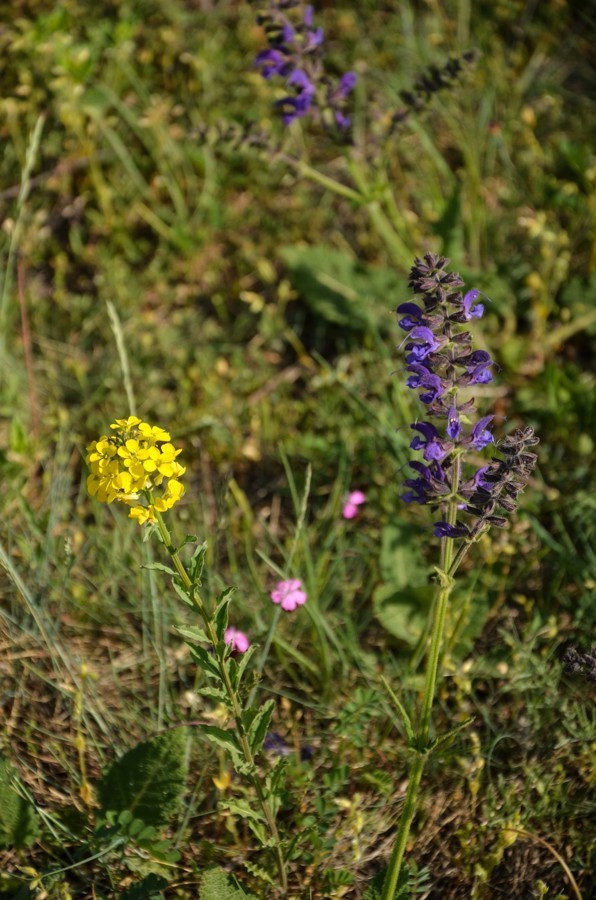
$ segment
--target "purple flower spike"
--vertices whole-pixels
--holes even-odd
[[[299,3],[286,0],[270,0],[257,16],[257,22],[264,27],[269,47],[256,56],[255,64],[261,69],[262,76],[268,80],[276,76],[286,79],[286,85],[290,90],[289,95],[275,105],[285,125],[289,125],[298,118],[312,116],[335,136],[345,142],[351,123],[347,108],[348,98],[356,82],[355,72],[347,72],[337,81],[325,72],[324,30],[319,26],[315,26],[313,6],[309,4],[304,9],[301,17],[292,12],[294,7],[301,7]]]
[[[518,495],[527,482],[536,461],[536,454],[529,449],[539,442],[531,428],[516,433],[496,445],[504,459],[494,457],[488,465],[479,466],[475,457],[470,458],[470,450],[477,454],[495,442],[490,427],[494,415],[483,416],[468,428],[466,423],[476,415],[474,398],[460,396],[460,391],[492,381],[494,362],[485,350],[472,350],[472,336],[465,328],[465,322],[482,317],[484,307],[476,301],[480,294],[477,288],[462,294],[463,282],[459,274],[446,271],[447,259],[428,253],[423,260],[417,259],[410,273],[409,285],[421,299],[420,303],[409,301],[398,306],[399,325],[406,333],[407,387],[420,391],[419,398],[427,407],[429,416],[439,420],[443,426],[438,427],[430,422],[416,422],[410,426],[417,433],[409,445],[414,450],[421,450],[428,465],[415,461],[409,464],[418,476],[406,480],[402,499],[407,503],[415,502],[439,507],[444,518],[434,524],[434,534],[442,539],[472,539],[491,526],[503,527],[508,520],[498,512],[510,513],[516,509]],[[461,516],[472,517],[471,526],[461,521]],[[455,512],[459,518],[449,522]]]

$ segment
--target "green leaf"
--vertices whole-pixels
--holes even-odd
[[[236,589],[232,587],[228,587],[217,597],[217,605],[212,617],[213,622],[217,636],[220,641],[224,641],[224,637],[228,624],[228,609],[232,594]]]
[[[242,799],[229,799],[220,802],[220,808],[228,811],[244,820],[251,820],[255,822],[262,823],[266,822],[263,815],[259,809]]]
[[[260,752],[268,729],[275,706],[275,700],[269,700],[258,710],[250,726],[248,733],[248,738],[252,753],[256,756]]]
[[[154,562],[142,565],[141,568],[149,570],[155,570],[164,572],[172,576],[177,576],[177,572],[170,567],[162,563],[158,562]]]
[[[241,748],[237,737],[235,731],[223,729],[217,726],[207,725],[202,725],[201,730],[210,741],[222,747],[232,754],[241,754]]]
[[[175,591],[184,604],[196,611],[196,607],[192,597],[192,589],[186,588],[186,587],[178,576],[172,579],[172,585]]]
[[[230,658],[229,673],[233,688],[238,691],[243,675],[251,658],[257,650],[257,645],[252,644],[244,654],[238,664],[235,659]]]
[[[176,631],[186,640],[198,643],[210,643],[209,638],[203,629],[197,626],[175,626]]]
[[[207,548],[207,543],[203,541],[195,550],[191,558],[189,567],[190,571],[190,576],[192,584],[196,587],[200,586]]]
[[[217,868],[208,871],[203,874],[199,891],[199,900],[259,900],[254,894],[248,894],[237,884],[234,886],[230,884],[229,877],[224,870]]]
[[[127,752],[109,768],[98,785],[98,794],[103,813],[114,811],[139,819],[147,825],[161,825],[167,823],[178,807],[185,786],[185,734],[183,728],[175,728],[138,745]]]
[[[433,599],[433,588],[428,582],[428,571],[420,549],[418,537],[409,524],[402,522],[387,525],[383,530],[380,563],[381,574],[384,583],[374,591],[373,604],[375,614],[385,629],[408,646],[414,647],[420,638],[427,623]]]
[[[217,662],[211,654],[203,647],[188,644],[191,656],[199,666],[204,673],[211,678],[220,679],[220,672]]]
[[[276,882],[266,870],[248,861],[244,861],[243,864],[245,869],[251,874],[265,883],[270,885],[275,886]]]
[[[226,706],[230,707],[230,700],[225,690],[214,686],[202,686],[195,689],[197,693],[201,696],[215,700],[219,702],[223,702]]]
[[[17,772],[7,759],[0,755],[0,848],[21,849],[31,846],[35,841],[39,832],[39,821],[38,816],[33,805],[19,793],[20,780]]]

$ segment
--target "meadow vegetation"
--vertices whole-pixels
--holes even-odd
[[[252,4],[235,0],[112,0],[108,2],[16,0],[0,31],[2,60],[0,195],[0,470],[3,488],[0,533],[0,656],[2,719],[0,751],[0,898],[280,897],[274,854],[257,817],[253,777],[222,736],[231,716],[228,698],[202,694],[212,659],[225,666],[225,652],[193,651],[183,638],[200,621],[169,582],[167,552],[119,503],[103,504],[87,492],[89,445],[131,414],[166,430],[181,453],[185,491],[166,518],[184,566],[200,575],[202,597],[229,599],[229,621],[256,649],[245,674],[250,701],[271,701],[259,766],[284,775],[271,789],[292,898],[374,898],[392,848],[408,776],[408,738],[391,693],[408,709],[419,704],[432,572],[439,558],[431,511],[402,502],[414,422],[423,414],[406,381],[395,308],[409,299],[408,266],[428,251],[447,256],[469,287],[482,291],[485,313],[473,336],[497,363],[495,379],[477,392],[499,435],[530,425],[540,437],[539,459],[514,518],[472,546],[452,592],[434,719],[437,734],[468,723],[428,757],[407,853],[410,880],[402,896],[441,898],[589,897],[593,884],[596,795],[594,696],[589,667],[565,672],[565,652],[588,653],[593,638],[596,585],[595,348],[596,329],[594,11],[569,1],[316,3],[333,75],[355,71],[351,126],[369,155],[366,184],[325,129],[302,119],[284,127],[272,105],[284,92],[253,65],[266,40]],[[455,79],[387,131],[387,124],[424,72],[475,51]],[[271,592],[297,579],[308,600],[291,600]]]

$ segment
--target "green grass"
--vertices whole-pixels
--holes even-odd
[[[259,691],[277,700],[273,727],[292,748],[280,821],[289,837],[300,836],[290,876],[295,897],[359,897],[389,856],[407,773],[407,746],[381,676],[407,701],[418,698],[421,681],[408,644],[380,611],[382,588],[397,578],[387,546],[397,530],[403,539],[407,582],[437,561],[427,510],[405,508],[398,496],[409,454],[406,426],[420,413],[404,389],[394,308],[408,297],[405,267],[395,264],[366,212],[254,151],[200,141],[199,125],[253,120],[282,139],[271,111],[272,90],[249,65],[264,40],[248,4],[114,3],[109,6],[20,4],[0,36],[5,66],[0,126],[5,151],[0,167],[2,311],[0,446],[3,504],[0,530],[3,753],[18,768],[22,789],[39,810],[42,837],[0,850],[1,896],[34,897],[38,875],[49,897],[117,897],[152,867],[126,850],[100,854],[92,831],[96,809],[85,792],[120,754],[168,726],[218,715],[196,695],[197,671],[174,626],[187,619],[160,573],[141,567],[160,557],[122,510],[98,505],[85,492],[84,447],[135,402],[141,416],[168,428],[185,451],[187,495],[171,517],[179,538],[191,532],[208,541],[207,591],[234,584],[233,622],[264,643],[274,610],[267,596],[280,575],[302,577],[310,598],[304,609],[279,621]],[[448,653],[437,706],[437,729],[474,715],[473,725],[429,761],[409,856],[429,872],[425,897],[575,896],[554,851],[564,858],[587,900],[593,867],[594,721],[588,683],[561,674],[566,646],[590,647],[596,587],[594,473],[594,184],[596,161],[587,132],[594,117],[591,17],[554,2],[527,7],[504,0],[489,4],[361,4],[320,11],[338,71],[354,66],[361,78],[357,126],[380,95],[395,105],[425,67],[473,47],[481,52],[473,69],[397,133],[376,176],[397,218],[398,235],[412,257],[431,249],[452,256],[452,267],[491,298],[477,334],[503,369],[482,395],[502,428],[532,424],[541,438],[539,466],[513,525],[479,544],[467,562],[450,611]],[[171,886],[162,896],[196,897],[201,872],[221,864],[258,897],[266,890],[246,864],[267,865],[242,820],[217,810],[216,777],[227,762],[190,727],[186,732],[187,786],[184,802],[165,834],[182,857],[158,870]],[[331,177],[345,178],[339,154],[319,135],[305,136],[290,144]],[[343,496],[358,486],[368,501],[352,523],[340,519]],[[246,790],[235,776],[226,796],[242,797]]]

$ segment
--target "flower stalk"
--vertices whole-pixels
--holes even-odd
[[[422,452],[424,463],[416,461],[409,464],[419,477],[407,479],[403,501],[425,504],[440,511],[441,519],[434,524],[434,532],[441,540],[437,595],[433,608],[426,662],[423,696],[417,726],[414,731],[406,714],[409,743],[413,755],[405,800],[381,895],[382,900],[393,900],[401,876],[408,839],[417,808],[420,785],[427,756],[438,742],[432,736],[432,714],[443,648],[447,611],[456,573],[470,547],[492,526],[505,527],[508,519],[499,512],[512,513],[517,507],[517,498],[526,485],[538,458],[529,449],[539,443],[531,428],[513,433],[495,445],[501,454],[485,465],[478,464],[478,454],[494,441],[490,426],[494,416],[485,416],[476,420],[475,398],[469,396],[470,388],[492,381],[494,363],[487,352],[474,350],[467,323],[482,316],[485,307],[476,302],[481,293],[475,289],[462,294],[463,282],[459,274],[446,271],[447,259],[428,253],[423,260],[417,259],[410,273],[410,286],[423,303],[407,302],[398,306],[399,325],[406,333],[405,346],[409,388],[417,390],[430,418],[438,419],[440,427],[429,421],[416,421],[410,426],[415,433],[410,448]]]

